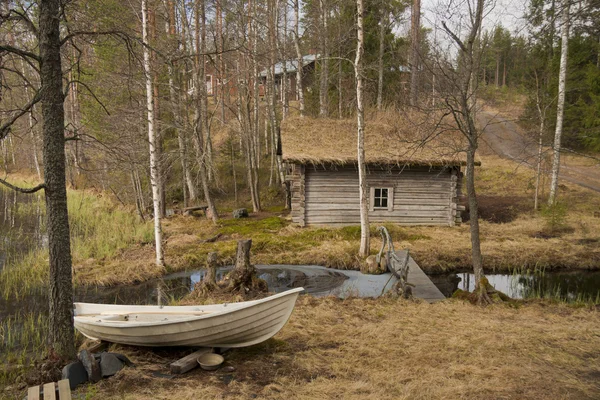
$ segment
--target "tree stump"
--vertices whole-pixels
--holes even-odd
[[[207,284],[216,285],[217,261],[217,252],[210,252],[207,257],[207,272],[203,280]]]
[[[238,245],[236,259],[236,263],[233,271],[229,275],[229,279],[228,290],[242,292],[244,294],[253,290],[262,292],[267,291],[266,282],[260,279],[256,276],[256,269],[250,262],[250,251],[252,240],[239,240]]]
[[[218,263],[217,258],[217,252],[212,252],[207,254],[207,270],[205,275],[202,281],[196,284],[195,290],[203,294],[206,294],[213,291],[218,288],[217,281],[216,283],[217,267]]]

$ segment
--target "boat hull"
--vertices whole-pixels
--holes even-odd
[[[153,347],[166,346],[240,347],[250,346],[264,341],[275,335],[287,322],[293,310],[297,297],[304,288],[297,288],[260,300],[220,305],[175,307],[107,305],[75,303],[75,327],[88,338],[122,344]]]

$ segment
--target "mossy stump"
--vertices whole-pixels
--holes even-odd
[[[482,305],[488,305],[498,303],[511,302],[515,301],[504,293],[497,290],[490,284],[488,279],[484,276],[479,282],[473,292],[470,292],[459,289],[453,293],[452,298],[466,300],[473,304]]]
[[[252,240],[239,240],[238,244],[235,267],[223,280],[217,282],[216,278],[217,260],[217,253],[209,253],[207,259],[207,272],[204,278],[201,282],[197,283],[194,289],[194,295],[204,297],[209,296],[226,297],[232,294],[240,294],[245,298],[261,297],[261,294],[268,292],[267,283],[258,277],[256,268],[250,263],[250,251]]]
[[[265,281],[258,278],[256,268],[250,263],[250,249],[253,241],[249,239],[247,240],[239,240],[237,249],[236,262],[234,269],[227,277],[228,282],[227,289],[231,292],[236,292],[247,293],[252,291],[267,292],[267,286]]]

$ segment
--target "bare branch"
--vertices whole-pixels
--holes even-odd
[[[0,184],[1,184],[15,191],[22,193],[29,194],[34,193],[41,190],[46,188],[46,185],[43,183],[31,188],[22,188],[14,185],[10,183],[5,180],[0,178]]]
[[[442,21],[442,25],[444,29],[451,37],[457,44],[461,49],[463,52],[467,52],[466,46],[464,44],[460,38],[449,29],[444,21]]]
[[[18,55],[19,56],[25,58],[29,58],[34,60],[38,62],[40,62],[40,57],[37,55],[31,52],[17,48],[14,47],[6,44],[0,44],[0,51],[3,51]]]
[[[10,118],[5,122],[0,125],[0,139],[4,139],[8,134],[11,127],[17,119],[29,112],[33,106],[41,100],[41,96],[39,91],[37,91],[34,96],[23,108],[18,111]]]
[[[107,108],[106,107],[95,94],[87,84],[79,80],[72,80],[67,83],[67,89],[65,90],[64,97],[68,96],[69,89],[72,83],[77,83],[83,86],[90,94],[94,99],[103,109],[106,113],[106,114],[110,116],[111,115]]]
[[[20,21],[24,22],[25,24],[29,29],[35,36],[38,36],[38,29],[25,13],[14,9],[11,9],[9,12],[16,15],[16,17],[11,17],[13,18]]]

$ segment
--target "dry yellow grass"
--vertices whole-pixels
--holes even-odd
[[[389,112],[382,112],[373,116],[367,121],[365,131],[365,162],[370,163],[389,163],[425,165],[465,165],[464,144],[464,137],[451,128],[442,135],[432,136],[432,132],[437,132],[440,128],[435,126],[435,118],[422,114],[414,113],[407,115]],[[311,163],[317,164],[324,163],[344,164],[357,161],[356,140],[357,124],[356,119],[320,119],[293,117],[285,120],[281,128],[283,159],[290,162]]]
[[[274,339],[250,348],[233,350],[226,354],[227,365],[235,367],[235,372],[205,372],[197,369],[183,376],[169,380],[153,377],[149,371],[167,372],[167,365],[179,355],[164,351],[155,352],[126,347],[117,348],[132,358],[139,368],[125,370],[89,389],[83,388],[77,392],[89,394],[88,398],[157,399],[265,398],[274,399],[508,399],[600,399],[600,317],[596,310],[570,308],[564,305],[532,303],[514,309],[501,305],[483,308],[456,301],[448,301],[431,305],[386,299],[373,300],[357,299],[315,299],[302,296],[290,321]]]
[[[271,213],[257,214],[246,220],[233,220],[224,217],[217,226],[203,218],[175,217],[165,220],[164,226],[167,269],[154,266],[153,244],[136,245],[122,251],[115,257],[104,260],[89,259],[75,267],[75,277],[78,283],[112,284],[146,280],[174,271],[204,267],[207,252],[218,251],[222,265],[232,263],[238,238],[253,238],[252,261],[257,264],[313,264],[342,269],[358,269],[362,261],[357,257],[360,233],[358,227],[338,229],[318,228],[302,228],[292,225],[286,213]],[[558,198],[569,206],[565,223],[569,229],[556,238],[539,238],[547,223],[541,215],[533,212],[533,171],[495,156],[484,156],[481,167],[477,168],[477,188],[482,212],[491,207],[503,212],[509,210],[513,217],[509,223],[494,223],[481,220],[482,249],[485,269],[499,271],[509,271],[516,268],[600,269],[600,219],[593,216],[600,208],[600,194],[569,183],[560,186]],[[409,248],[417,263],[427,272],[437,272],[470,269],[470,240],[468,223],[453,227],[410,227],[388,226],[397,248]],[[371,252],[376,254],[381,244],[373,225]],[[221,232],[223,234],[215,244],[202,242]]]

